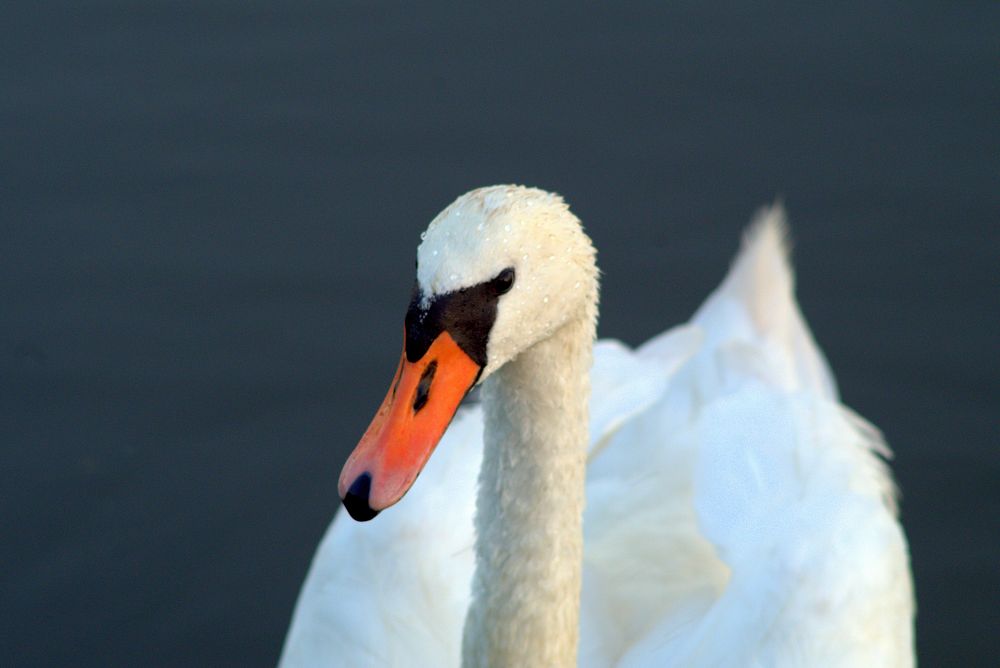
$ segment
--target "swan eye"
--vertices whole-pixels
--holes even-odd
[[[492,281],[497,293],[501,295],[510,291],[514,283],[515,277],[515,270],[511,267],[503,270]]]

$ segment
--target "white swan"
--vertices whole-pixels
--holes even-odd
[[[794,301],[779,208],[760,214],[728,276],[687,325],[672,329],[633,351],[612,340],[593,344],[598,284],[592,245],[560,197],[532,189],[505,186],[476,190],[461,197],[431,222],[418,251],[417,284],[407,317],[403,359],[385,402],[342,472],[340,492],[352,514],[366,520],[410,491],[402,502],[367,524],[340,512],[318,549],[297,605],[281,659],[282,666],[806,666],[913,666],[913,597],[905,537],[895,517],[892,481],[879,455],[888,452],[877,431],[839,403],[833,378]],[[482,382],[482,404],[459,409],[445,436],[441,436],[468,387]],[[413,481],[439,441],[419,480]]]

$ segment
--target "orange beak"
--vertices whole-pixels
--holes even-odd
[[[370,425],[342,469],[338,489],[345,506],[355,521],[371,520],[377,513],[399,501],[412,485],[443,435],[462,400],[478,379],[481,367],[458,346],[447,331],[442,331],[419,360],[411,362],[407,359],[404,334],[404,349],[393,383]]]

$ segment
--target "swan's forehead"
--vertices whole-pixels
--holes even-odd
[[[451,292],[490,280],[506,267],[517,266],[519,272],[530,264],[533,256],[553,257],[558,240],[560,219],[572,218],[560,197],[542,191],[514,186],[501,186],[476,190],[462,196],[437,216],[421,236],[422,241],[418,249],[418,281],[424,294],[429,296]]]

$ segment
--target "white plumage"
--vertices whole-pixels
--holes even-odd
[[[786,249],[784,211],[774,207],[758,214],[727,277],[687,324],[669,330],[633,351],[613,340],[596,343],[592,371],[578,664],[591,666],[912,666],[914,605],[906,541],[895,514],[894,488],[881,456],[889,453],[877,430],[839,403],[835,382],[795,302]],[[461,409],[418,480],[403,501],[370,523],[359,524],[340,511],[319,547],[299,598],[282,656],[282,666],[458,666],[462,658],[462,638],[475,562],[476,480],[483,458],[484,411],[474,404]]]

